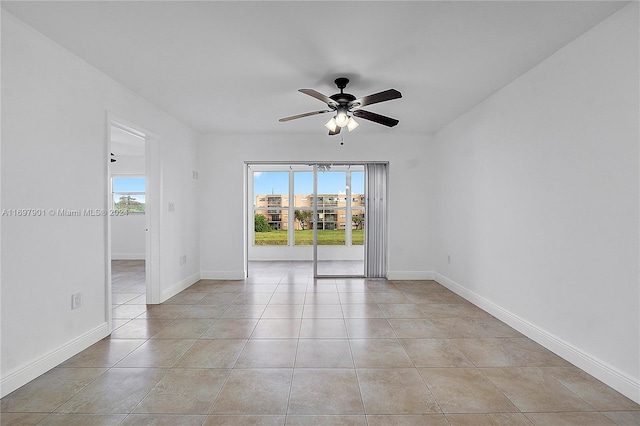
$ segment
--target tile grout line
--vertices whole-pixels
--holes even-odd
[[[360,395],[360,399],[362,406],[365,423],[368,426],[369,422],[368,416],[367,414],[367,410],[365,406],[361,383],[356,364],[351,343],[351,338],[348,329],[346,325],[346,319],[347,318],[343,318],[347,335],[347,343],[349,347],[350,354],[354,372],[358,386],[359,393]],[[343,312],[343,317],[344,317],[344,310]],[[342,309],[342,303],[341,306]]]
[[[291,380],[289,386],[289,391],[287,397],[287,402],[285,412],[284,414],[285,418],[285,425],[286,423],[286,419],[289,414],[289,410],[291,401],[291,396],[293,387],[293,383],[295,378],[296,366],[297,361],[298,351],[300,340],[300,336],[302,328],[302,319],[304,315],[305,305],[303,305],[303,311],[301,315],[300,324],[298,331],[298,335],[296,341],[296,345],[293,363],[291,374]],[[305,292],[305,300],[306,298],[306,290]]]

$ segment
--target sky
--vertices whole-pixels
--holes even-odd
[[[288,186],[289,172],[254,172],[254,195],[263,194],[288,194]],[[323,194],[334,194],[345,193],[346,189],[346,172],[342,171],[340,172],[328,171],[318,173],[318,193]],[[296,195],[307,195],[313,192],[313,172],[294,172],[294,191]],[[352,194],[364,194],[364,172],[360,171],[351,171]]]
[[[113,177],[113,192],[145,192],[145,177],[130,177],[126,178],[122,177]]]
[[[118,202],[120,197],[120,193],[125,192],[142,192],[143,194],[138,194],[132,196],[138,201],[144,203],[146,199],[144,193],[145,193],[145,177],[113,177],[113,183],[114,203]]]

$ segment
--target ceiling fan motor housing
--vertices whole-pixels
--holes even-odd
[[[343,93],[343,89],[346,88],[347,84],[349,83],[349,79],[344,77],[340,77],[335,80],[336,86],[340,89],[340,93],[329,96],[332,100],[336,101],[340,105],[344,105],[356,99],[354,95],[346,93]]]
[[[356,99],[354,95],[346,93],[338,93],[340,94],[335,94],[330,96],[330,98],[337,102],[339,104],[346,104]]]

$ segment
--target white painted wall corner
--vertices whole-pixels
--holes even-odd
[[[201,274],[197,273],[192,275],[172,286],[166,289],[161,292],[161,303],[176,295],[182,291],[186,289],[200,280]]]

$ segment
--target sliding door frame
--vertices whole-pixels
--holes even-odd
[[[318,193],[317,189],[318,179],[318,165],[337,166],[363,166],[366,170],[365,162],[341,162],[337,163],[319,162],[313,163],[313,191],[314,195],[313,212],[313,226],[314,230],[313,237],[313,260],[314,278],[362,278],[366,277],[367,265],[367,248],[368,240],[366,228],[365,231],[363,253],[363,270],[362,274],[318,274],[318,241],[317,236],[318,208]],[[345,208],[345,216],[351,219],[351,207],[352,203],[351,192],[351,174],[347,171],[345,180],[346,187],[345,195],[346,199]],[[349,226],[345,226],[345,241],[351,241],[352,232],[351,232],[353,220],[351,220]],[[367,196],[367,189],[365,183],[365,199]]]
[[[250,166],[283,165],[305,165],[313,167],[313,191],[314,195],[312,224],[313,228],[313,268],[314,278],[361,278],[366,277],[367,271],[367,250],[368,239],[366,225],[364,230],[365,234],[364,239],[364,268],[363,275],[319,275],[317,269],[318,258],[317,247],[317,224],[318,220],[317,187],[318,165],[351,166],[351,165],[364,166],[366,170],[366,164],[384,164],[388,167],[389,161],[245,161],[244,163],[246,180],[247,179],[245,187],[246,193],[247,210],[253,210],[248,202],[250,194],[248,192],[249,187],[248,183]],[[251,215],[247,214],[245,234],[245,271],[248,276],[249,269],[249,248],[252,224],[250,218]],[[365,197],[368,197],[366,181],[366,171],[365,173]],[[388,246],[383,249],[388,252]]]

